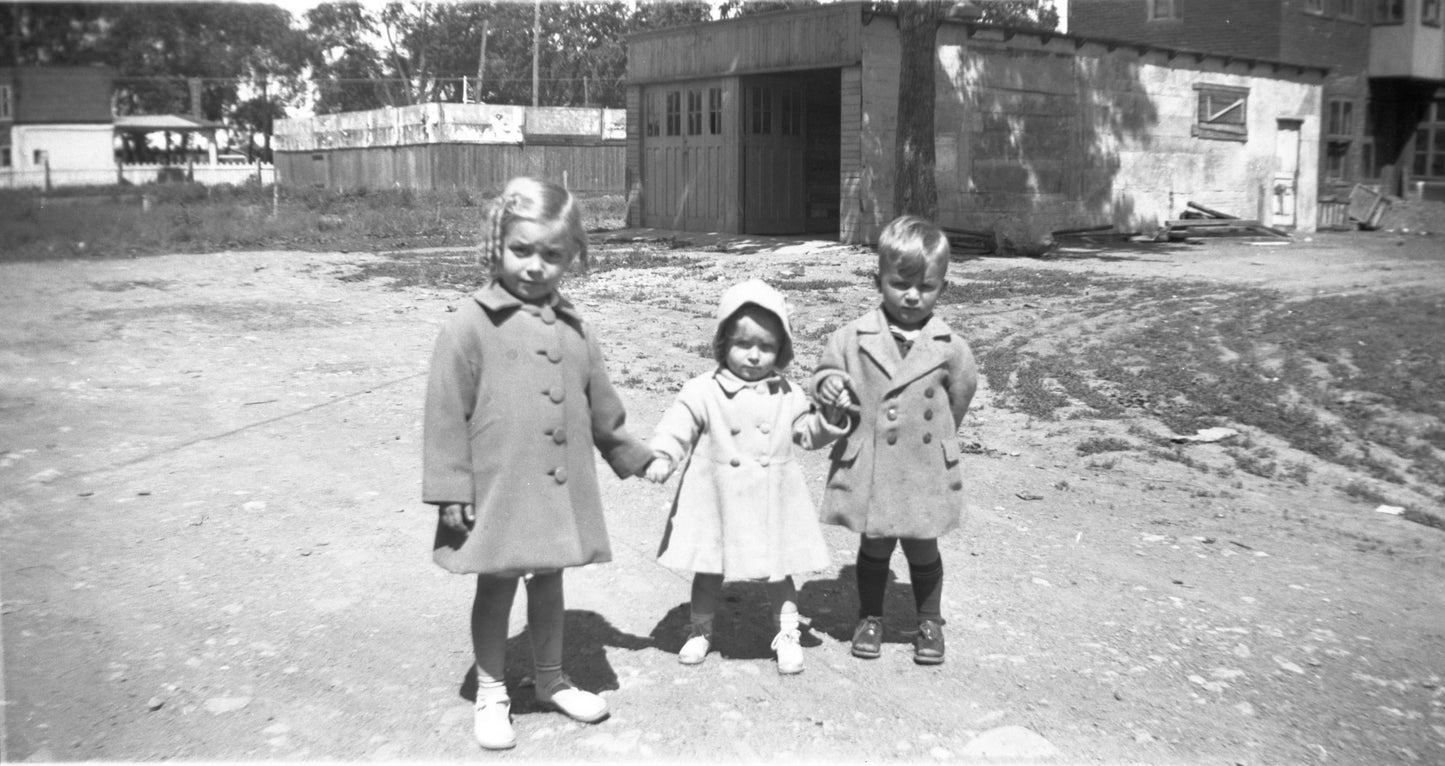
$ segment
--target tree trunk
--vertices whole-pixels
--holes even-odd
[[[899,3],[898,18],[901,51],[895,163],[894,206],[896,215],[913,214],[934,220],[938,213],[938,194],[934,176],[935,152],[935,67],[937,32],[947,11],[947,4],[939,0],[914,0]]]

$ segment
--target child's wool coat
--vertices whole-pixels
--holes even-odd
[[[830,454],[831,465],[821,508],[822,520],[871,537],[936,538],[960,524],[964,503],[957,430],[977,388],[977,369],[968,343],[935,316],[925,324],[907,355],[903,357],[889,329],[884,311],[879,307],[839,329],[829,338],[812,382],[813,391],[829,375],[843,373],[859,407],[859,426],[834,446]]]
[[[688,453],[658,555],[662,565],[692,572],[722,574],[728,579],[780,579],[791,574],[822,570],[831,563],[800,464],[794,458],[794,444],[810,450],[830,443],[844,431],[828,424],[812,407],[801,389],[778,375],[750,384],[724,368],[689,380],[658,425],[649,444],[678,465]]]
[[[625,429],[625,409],[608,379],[599,346],[572,305],[560,298],[543,307],[523,303],[494,281],[463,304],[443,327],[433,354],[425,408],[423,500],[431,504],[472,503],[477,519],[469,533],[459,533],[438,523],[434,549],[434,562],[448,570],[461,573],[516,574],[609,561],[611,553],[601,505],[593,450],[595,446],[618,476],[635,475],[650,462],[652,451]]]

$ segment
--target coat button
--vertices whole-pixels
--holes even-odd
[[[924,433],[922,437],[923,444],[928,444],[932,442],[932,437],[931,433]]]
[[[551,306],[543,306],[540,310],[539,315],[543,323],[549,325],[553,324],[556,320],[556,316],[555,312]]]
[[[554,481],[558,484],[565,484],[567,479],[567,475],[565,467],[559,467],[547,472],[554,477]]]
[[[887,412],[887,418],[891,421],[897,421],[898,415],[896,408],[890,408]]]
[[[889,432],[886,438],[887,444],[892,445],[896,444],[897,440],[897,436],[896,433]]]
[[[559,363],[562,358],[561,350],[554,348],[548,348],[537,353],[545,355],[548,360],[553,363]]]
[[[933,417],[933,411],[930,409],[924,411],[923,416],[925,420],[931,420]]]
[[[733,458],[729,461],[729,465],[733,467],[738,467],[741,465],[741,461],[737,458]]]
[[[951,482],[949,486],[951,490],[957,491],[962,489],[962,481],[956,480]]]
[[[765,455],[758,458],[758,462],[760,465],[765,467],[769,465],[770,461],[768,456]]]
[[[545,392],[551,401],[555,403],[562,403],[565,399],[565,390],[559,386],[554,386]]]
[[[551,432],[552,439],[556,445],[564,445],[567,441],[567,436],[565,430],[561,429],[557,429]]]
[[[730,429],[730,433],[733,435],[739,435],[741,432],[741,428],[737,426],[732,426]]]
[[[924,389],[924,394],[925,398],[933,398],[934,394],[934,389],[931,387]]]
[[[761,433],[766,434],[770,433],[771,427],[770,423],[761,423],[758,425],[758,429]]]

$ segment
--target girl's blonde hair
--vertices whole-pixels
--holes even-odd
[[[508,228],[517,220],[547,223],[560,221],[566,225],[576,249],[576,258],[585,270],[588,265],[587,236],[582,224],[580,205],[572,193],[560,185],[530,177],[518,177],[510,180],[500,194],[489,203],[483,218],[481,237],[477,254],[477,262],[487,267],[495,275],[501,263],[503,243]]]

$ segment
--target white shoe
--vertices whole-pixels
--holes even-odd
[[[782,630],[777,634],[772,642],[771,647],[776,653],[777,659],[777,668],[779,673],[785,675],[797,674],[803,672],[803,653],[800,643],[800,632],[796,630]]]
[[[566,676],[562,676],[552,683],[547,691],[538,690],[536,698],[540,705],[558,710],[574,720],[585,723],[594,723],[602,720],[608,716],[607,701],[598,695],[576,688]]]
[[[477,701],[474,713],[474,736],[481,747],[490,750],[501,750],[513,748],[516,744],[514,732],[510,720],[510,699],[505,697]]]
[[[695,665],[703,663],[710,648],[710,641],[707,636],[696,632],[683,646],[679,652],[678,661],[685,665]]]

